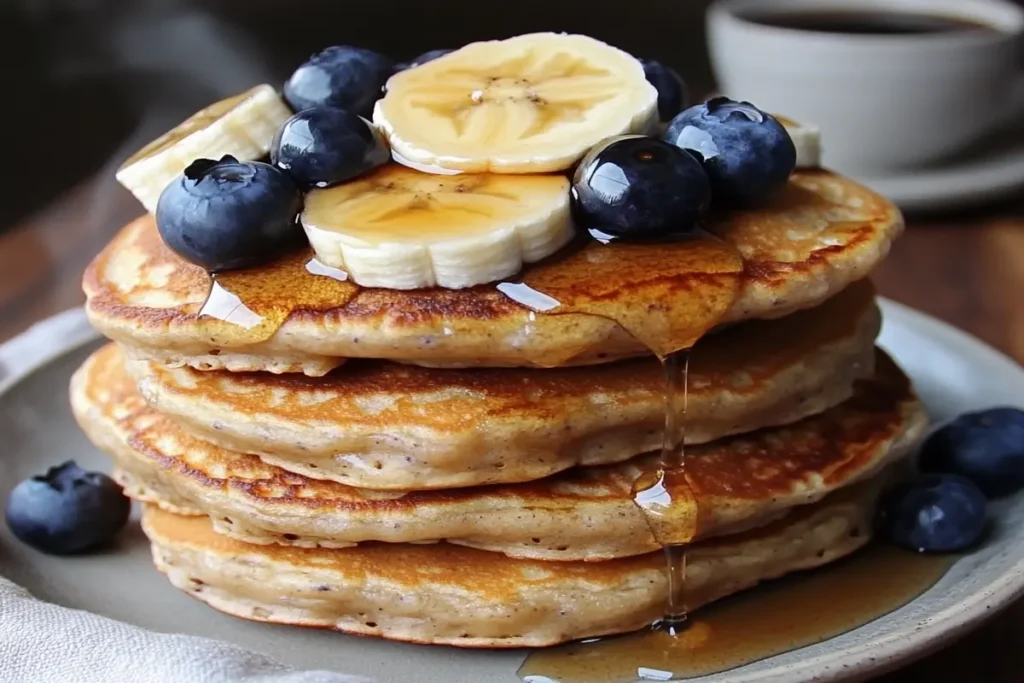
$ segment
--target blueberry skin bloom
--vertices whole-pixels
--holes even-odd
[[[951,474],[925,474],[914,480],[897,485],[883,496],[879,509],[879,527],[883,536],[900,547],[921,553],[948,553],[964,551],[976,545],[985,533],[988,523],[985,496],[969,479]]]
[[[395,64],[385,56],[368,49],[342,45],[330,47],[313,56],[296,70],[284,85],[282,95],[295,112],[316,106],[325,105],[349,110],[357,114],[370,117],[375,101],[381,97],[385,83],[395,70]]]
[[[690,150],[701,158],[711,183],[715,202],[726,207],[747,207],[761,205],[785,185],[796,165],[796,149],[788,133],[776,119],[747,102],[736,102],[724,97],[716,97],[705,103],[688,108],[673,119],[664,136],[665,140],[681,148]]]
[[[1000,407],[964,414],[938,429],[927,439],[922,447],[919,464],[922,470],[932,472],[947,472],[961,475],[974,481],[986,496],[992,498],[1010,495],[1024,488],[1024,411],[1010,407]]]
[[[647,79],[658,90],[658,109],[660,121],[665,122],[669,121],[681,111],[688,106],[689,92],[681,76],[673,69],[655,60],[641,60]]]
[[[582,228],[622,238],[653,239],[688,233],[695,229],[710,200],[711,192],[708,179],[700,163],[691,154],[655,138],[640,136],[625,136],[610,139],[593,148],[581,162],[575,174],[572,190],[575,218]]]
[[[332,107],[316,107],[296,113],[280,127],[271,146],[271,161],[278,168],[287,173],[298,186],[304,189],[328,186],[347,181],[387,162],[390,158],[389,150],[378,130],[360,116]]]
[[[303,233],[296,219],[302,203],[302,196],[292,181],[279,169],[263,162],[240,162],[229,155],[218,161],[201,159],[194,162],[164,190],[159,199],[155,216],[158,230],[165,244],[182,258],[213,272],[256,266],[272,261],[302,244]]]
[[[62,555],[81,553],[109,542],[126,523],[129,517],[131,505],[119,486],[106,475],[81,469],[72,460],[47,471],[44,475],[32,477],[21,482],[12,490],[5,507],[6,522],[12,533],[22,542],[43,552]]]
[[[410,68],[416,67],[444,56],[454,51],[451,49],[435,49],[423,53],[411,60],[398,64],[395,70],[404,70]]]

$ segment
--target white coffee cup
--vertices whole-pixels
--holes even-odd
[[[1024,10],[1004,0],[719,0],[708,10],[707,21],[711,60],[722,95],[752,102],[761,109],[821,127],[824,166],[852,172],[911,168],[955,154],[1011,118],[1021,101],[1021,80],[1016,61],[1024,24]],[[755,19],[798,12],[818,13],[829,10],[873,13],[886,12],[913,13],[963,19],[992,27],[995,31],[957,31],[911,34],[867,34],[824,32],[764,25]]]

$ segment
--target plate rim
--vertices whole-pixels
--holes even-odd
[[[921,658],[979,626],[1024,596],[1024,552],[1000,574],[967,599],[928,616],[916,624],[910,633],[903,631],[885,634],[866,643],[839,652],[823,653],[773,670],[739,674],[733,671],[728,683],[801,683],[851,681],[881,674]],[[0,345],[0,394],[5,394],[30,375],[49,363],[103,337],[89,323],[83,307],[69,309],[38,322]],[[884,319],[894,317],[956,345],[970,347],[973,353],[982,355],[1011,372],[1024,376],[1024,367],[1014,359],[982,340],[940,319],[884,297],[877,297]]]

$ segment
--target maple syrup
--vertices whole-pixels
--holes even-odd
[[[517,283],[499,283],[496,288],[514,301],[536,312],[554,315],[587,314],[612,320],[662,359],[693,344],[717,324],[729,310],[738,295],[742,283],[744,260],[732,245],[708,233],[701,231],[681,239],[653,244],[615,241],[604,244],[585,236],[569,247],[543,261],[526,267]],[[544,305],[535,307],[537,300]]]
[[[350,281],[343,270],[328,266],[317,260],[309,249],[303,249],[265,266],[224,272],[210,276],[210,290],[199,312],[199,322],[211,342],[226,346],[255,344],[269,340],[290,315],[298,311],[327,311],[343,305],[355,296],[361,288]]]
[[[633,502],[641,509],[654,538],[662,547],[666,558],[669,587],[665,615],[654,627],[674,635],[687,623],[687,611],[685,587],[686,569],[686,548],[699,533],[699,508],[694,491],[687,481],[685,471],[685,441],[690,349],[684,349],[671,354],[662,360],[665,378],[665,419],[662,450],[657,470],[641,474],[634,483],[632,493]]]
[[[922,555],[875,543],[848,557],[816,569],[790,575],[713,603],[691,616],[687,629],[672,634],[656,630],[579,642],[531,653],[518,671],[521,678],[532,683],[633,683],[638,680],[678,680],[714,674],[827,640],[874,621],[918,597],[934,585],[956,560],[955,556]]]

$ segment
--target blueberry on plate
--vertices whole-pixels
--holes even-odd
[[[664,136],[665,140],[681,148],[690,150],[701,159],[711,182],[715,203],[727,206],[746,207],[760,204],[785,185],[796,164],[796,150],[790,135],[776,119],[748,102],[737,102],[724,97],[716,97],[705,103],[688,108],[673,118]]]
[[[919,462],[922,470],[932,472],[947,472],[961,475],[970,479],[989,497],[998,497],[1011,494],[1024,488],[1024,411],[1010,407],[1000,407],[964,414],[946,424],[934,432],[923,444]]]
[[[279,128],[271,147],[271,162],[286,173],[302,188],[325,187],[352,179],[390,160],[390,152],[378,130],[362,117],[340,109],[322,106],[304,110],[292,116]]]
[[[621,136],[607,140],[593,148],[580,163],[576,171],[571,191],[575,218],[581,227],[616,237],[639,239],[654,239],[687,233],[693,230],[710,202],[711,191],[708,179],[700,163],[691,154],[655,138],[640,136]]]
[[[399,64],[395,70],[403,70],[421,65],[453,52],[453,49],[435,49],[423,53],[411,60]]]
[[[679,74],[673,69],[654,60],[641,60],[647,79],[657,90],[659,119],[663,122],[669,121],[681,111],[688,106],[689,94],[685,83]]]
[[[63,555],[80,553],[109,542],[128,521],[131,504],[114,481],[104,474],[86,471],[77,466],[74,461],[70,461],[50,469],[44,475],[32,477],[21,482],[12,491],[7,501],[5,511],[6,522],[12,533],[24,543],[46,553]]]
[[[388,58],[371,50],[349,46],[332,46],[313,56],[293,73],[283,87],[284,98],[294,111],[325,105],[345,109],[364,116],[370,116],[375,101],[381,97],[385,83],[395,70],[395,64]]]
[[[296,219],[302,203],[301,193],[285,173],[272,165],[260,162],[240,162],[229,155],[220,160],[200,159],[195,161],[161,193],[155,214],[157,228],[166,245],[184,259],[213,272],[255,266],[274,260],[302,244],[303,233]]]
[[[913,551],[929,553],[946,553],[963,551],[975,545],[982,537],[987,527],[986,499],[976,485],[966,478],[951,474],[924,474],[913,480],[898,484],[883,496],[879,509],[879,528],[882,535],[896,545]]]

